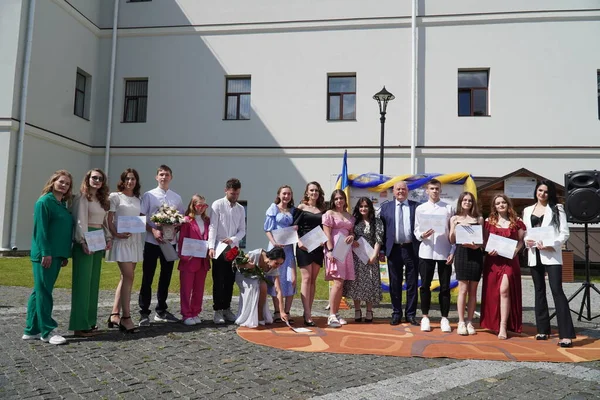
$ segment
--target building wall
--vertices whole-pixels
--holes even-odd
[[[385,1],[367,7],[361,0],[331,0],[282,6],[274,1],[235,1],[217,6],[202,0],[156,0],[142,3],[120,2],[119,29],[109,177],[113,189],[122,169],[132,166],[140,171],[144,191],[155,186],[155,168],[164,162],[174,168],[173,188],[187,201],[197,191],[211,201],[222,196],[224,183],[232,175],[242,180],[242,199],[248,200],[248,247],[267,245],[262,228],[264,213],[280,184],[291,184],[298,204],[307,181],[318,180],[329,196],[335,174],[340,171],[344,148],[349,150],[349,173],[379,171],[380,116],[372,96],[384,85],[397,97],[389,104],[385,135],[386,149],[385,172],[391,176],[410,172],[411,90],[411,51],[410,2]],[[420,0],[419,24],[417,172],[448,172],[467,171],[476,176],[501,176],[523,167],[560,182],[567,170],[594,169],[599,152],[596,75],[600,65],[600,45],[592,39],[600,36],[600,10],[596,0],[560,1],[498,2]],[[33,201],[51,169],[72,168],[77,186],[88,167],[104,167],[113,2],[96,0],[51,0],[37,3],[28,107],[27,154],[23,197]],[[457,71],[464,68],[490,69],[489,117],[457,117]],[[327,73],[355,73],[357,77],[356,121],[326,121]],[[225,76],[252,75],[252,113],[250,121],[224,121]],[[122,123],[125,78],[149,78],[148,122]],[[77,66],[93,76],[90,122],[72,115]],[[20,247],[28,246],[31,222],[27,219],[33,204],[22,204],[19,220]],[[14,148],[14,139],[0,135],[0,139]],[[48,158],[53,166],[41,168],[37,163]],[[17,48],[16,75],[21,67]],[[6,164],[4,177],[13,169]]]

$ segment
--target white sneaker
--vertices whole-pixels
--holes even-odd
[[[340,325],[346,325],[349,323],[346,320],[339,316],[339,314],[336,314],[336,316]]]
[[[223,310],[223,315],[224,319],[228,322],[235,322],[236,319],[236,315],[230,310],[232,309],[225,309],[227,310]]]
[[[198,315],[194,317],[193,318],[196,324],[200,324],[202,323],[202,319],[198,316],[200,315]]]
[[[422,317],[420,325],[421,329],[421,331],[426,332],[432,331],[431,330],[430,321],[428,317]]]
[[[55,345],[59,345],[66,344],[67,340],[62,336],[52,331],[49,335],[45,337],[40,337],[41,341]]]
[[[221,310],[215,310],[214,315],[213,322],[218,325],[223,324],[225,324],[225,320],[223,316],[223,311]]]
[[[182,322],[187,326],[191,326],[196,325],[196,322],[194,318],[187,318]]]
[[[452,330],[449,322],[447,318],[443,317],[442,318],[440,323],[441,329],[441,331],[445,333],[450,333]]]
[[[340,328],[341,326],[340,322],[339,321],[336,316],[337,315],[330,315],[328,318],[328,323],[327,323],[330,328]]]
[[[469,336],[470,335],[476,335],[477,332],[476,331],[474,327],[471,322],[468,322],[466,328]]]
[[[463,336],[467,336],[468,334],[468,332],[466,326],[464,322],[459,322],[458,325],[457,330],[457,334]]]
[[[24,334],[23,333],[22,340],[35,340],[40,339],[41,335],[40,334],[30,335]]]

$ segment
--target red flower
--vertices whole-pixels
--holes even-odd
[[[229,262],[233,262],[236,258],[239,253],[239,249],[236,247],[232,247],[225,255],[225,260]]]

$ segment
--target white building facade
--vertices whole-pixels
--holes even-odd
[[[110,186],[114,190],[122,169],[133,167],[139,171],[143,190],[154,188],[156,167],[167,163],[175,172],[171,187],[186,200],[198,192],[211,201],[222,196],[226,179],[237,176],[242,182],[242,199],[248,203],[248,248],[267,246],[263,230],[264,214],[280,185],[292,185],[298,204],[308,181],[319,181],[329,196],[334,174],[341,172],[343,150],[347,149],[349,173],[379,172],[380,113],[372,96],[384,86],[396,96],[388,105],[385,133],[385,174],[470,172],[474,176],[499,177],[523,167],[561,183],[566,171],[598,169],[600,142],[600,3],[596,0],[541,0],[492,2],[431,0],[418,2],[413,41],[411,1],[324,0],[287,3],[270,0],[215,2],[196,0],[111,1],[107,0],[36,0],[32,24],[28,24],[32,0],[2,0],[0,10],[0,248],[29,249],[34,204],[46,179],[57,169],[68,169],[74,176],[76,190],[88,168],[108,166]],[[19,133],[28,27],[33,28],[27,87],[22,165],[18,165]],[[110,96],[114,3],[118,4],[114,83],[114,96]],[[416,53],[416,75],[412,63],[413,45]],[[411,142],[416,162],[411,166]]]

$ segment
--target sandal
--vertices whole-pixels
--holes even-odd
[[[279,323],[283,322],[283,321],[280,316],[280,311],[275,311],[273,317],[273,323]]]
[[[286,311],[286,313],[288,316],[287,320],[290,325],[293,325],[295,322],[293,318],[292,318],[290,314],[291,310],[290,311]]]
[[[365,323],[372,323],[373,321],[373,311],[371,310],[367,310],[366,312]]]
[[[112,317],[115,316],[120,316],[120,314],[118,313],[111,313],[108,318],[107,323],[107,327],[110,328],[117,328],[119,324],[118,322],[113,322]]]
[[[356,311],[355,309],[355,316],[354,318],[355,322],[362,322],[362,311],[361,309],[357,309]]]
[[[129,329],[128,329],[121,323],[122,321],[127,319],[131,319],[131,316],[125,317],[126,316],[122,316],[118,326],[120,331],[126,334],[132,334],[139,333],[139,329],[138,328],[134,326],[133,328]]]
[[[536,334],[535,339],[538,340],[548,340],[548,335],[546,334]]]

